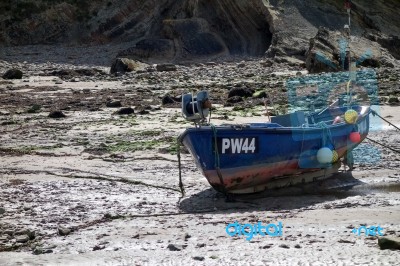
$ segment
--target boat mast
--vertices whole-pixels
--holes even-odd
[[[351,70],[351,55],[350,50],[351,32],[351,4],[349,0],[346,0],[345,5],[346,11],[347,9],[348,19],[348,25],[345,25],[344,27],[346,31],[347,43],[347,51],[345,51],[349,54],[345,56],[349,57],[348,58],[348,67],[349,73]]]
[[[351,103],[351,93],[350,88],[352,81],[355,81],[356,77],[356,72],[353,71],[356,71],[355,66],[353,70],[351,55],[350,45],[351,39],[351,3],[349,0],[345,0],[345,7],[347,11],[348,17],[348,25],[345,25],[346,32],[347,38],[347,44],[346,55],[348,62],[349,80],[347,86],[347,102],[349,107]]]

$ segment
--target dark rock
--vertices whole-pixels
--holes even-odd
[[[399,103],[400,102],[398,98],[398,97],[392,95],[390,96],[389,96],[388,100],[388,104],[393,105],[395,105]]]
[[[140,108],[138,108],[137,111],[138,114],[141,115],[149,114],[150,112],[142,107]]]
[[[5,208],[0,207],[0,215],[4,214],[6,212],[5,209]]]
[[[104,249],[106,247],[103,245],[97,245],[93,247],[92,251],[95,251]]]
[[[36,237],[36,232],[34,231],[28,230],[28,234],[26,235],[28,235],[30,240],[34,240]]]
[[[255,98],[263,98],[267,97],[267,95],[266,91],[259,91],[255,92],[252,96]]]
[[[61,226],[59,227],[58,228],[58,234],[61,236],[65,236],[69,235],[72,231],[71,229]]]
[[[252,97],[254,90],[247,88],[233,88],[229,91],[228,96],[228,98],[235,97],[233,96],[248,97]]]
[[[287,245],[285,244],[284,244],[280,244],[279,247],[287,249],[291,248]]]
[[[379,239],[378,237],[378,244],[381,250],[382,249],[400,249],[400,239],[398,238],[394,238],[392,239],[384,237],[380,237]]]
[[[55,70],[51,72],[50,73],[51,76],[55,76],[60,77],[66,79],[71,79],[72,82],[76,82],[80,80],[75,78],[75,77],[80,76],[94,76],[98,74],[106,74],[102,71],[103,70],[83,68],[85,69],[65,69]]]
[[[162,99],[162,105],[172,104],[176,102],[175,101],[171,96],[167,94],[168,95],[163,96]]]
[[[235,96],[228,98],[226,102],[232,104],[236,103],[243,102],[243,98],[239,96]]]
[[[33,250],[33,254],[35,255],[46,254],[53,253],[53,250],[52,249],[46,248],[37,247]]]
[[[202,256],[196,256],[192,258],[195,260],[200,261],[204,261],[205,258]]]
[[[293,247],[297,248],[301,248],[302,247],[298,244],[297,244]]]
[[[39,255],[44,253],[42,248],[38,247],[36,247],[33,251],[32,253],[35,255]]]
[[[266,67],[271,67],[273,65],[273,61],[269,60],[264,61],[260,62],[261,66]]]
[[[181,251],[181,250],[186,248],[187,245],[170,244],[169,244],[167,247],[170,251]]]
[[[40,111],[41,107],[41,105],[35,104],[31,106],[27,111],[27,113],[38,113]]]
[[[177,69],[177,67],[173,64],[159,64],[156,66],[156,70],[161,72],[164,71],[176,71]]]
[[[274,245],[272,244],[268,244],[264,246],[263,245],[262,249],[268,249],[272,247]]]
[[[105,219],[118,219],[123,217],[122,215],[115,213],[106,213],[104,216]]]
[[[149,66],[146,64],[141,62],[126,58],[116,58],[113,63],[111,67],[110,72],[111,74],[118,73],[123,73],[135,71],[140,70],[144,70]]]
[[[67,116],[61,111],[58,110],[50,112],[50,115],[49,113],[48,117],[57,119],[58,118],[64,118]]]
[[[122,107],[121,101],[117,100],[110,100],[106,102],[106,106],[110,108],[117,108]]]
[[[134,112],[135,112],[133,108],[129,107],[124,107],[115,112],[115,114],[122,115],[127,115],[134,114]]]
[[[4,79],[22,79],[23,73],[21,70],[15,69],[9,69],[11,70],[7,70],[2,77]]]
[[[191,235],[187,233],[186,233],[184,238],[186,242],[189,238],[191,238]]]

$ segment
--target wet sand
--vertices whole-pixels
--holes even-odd
[[[0,155],[0,265],[395,265],[400,259],[399,251],[379,250],[377,237],[353,234],[352,230],[361,226],[381,226],[388,237],[400,237],[400,155],[367,141],[355,151],[356,167],[351,173],[343,173],[332,179],[310,185],[236,197],[236,202],[227,202],[223,196],[212,189],[196,168],[189,154],[183,154],[183,180],[187,194],[182,199],[178,186],[178,175],[175,140],[179,133],[190,124],[182,120],[178,108],[163,107],[160,100],[165,93],[186,91],[194,84],[216,88],[225,82],[221,73],[238,70],[234,62],[216,66],[216,79],[187,81],[185,76],[208,75],[213,73],[212,67],[200,66],[183,66],[174,73],[131,73],[121,77],[111,76],[107,74],[82,77],[61,78],[57,76],[41,76],[47,69],[96,67],[107,72],[107,67],[101,62],[86,65],[82,62],[59,62],[55,64],[23,60],[18,54],[10,52],[0,64],[2,73],[11,66],[23,67],[25,74],[22,80],[5,81],[0,79]],[[255,235],[250,242],[243,236],[229,236],[225,231],[226,226],[236,221],[241,224],[274,223],[283,222],[282,236],[275,237]],[[213,123],[241,123],[254,120],[265,121],[263,106],[256,106],[249,113],[232,111],[232,107],[217,106],[219,111],[214,116]],[[378,129],[370,132],[370,138],[400,150],[400,133],[383,122]],[[117,108],[106,108],[106,101],[110,98],[121,101],[123,106],[133,106],[135,114],[128,116],[116,115]],[[400,127],[400,106],[379,106],[382,115]],[[249,67],[239,72],[262,71],[257,60],[246,62]],[[67,117],[59,119],[50,119],[47,114],[54,109],[61,109]],[[41,105],[40,111],[27,112],[33,104]],[[247,78],[239,75],[229,82],[241,82]],[[224,94],[215,88],[218,104]]]

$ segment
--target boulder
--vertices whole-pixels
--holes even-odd
[[[392,105],[396,105],[399,104],[400,100],[399,102],[399,98],[393,95],[390,95],[388,99],[388,104]]]
[[[126,58],[116,58],[113,63],[111,67],[110,72],[111,74],[118,73],[123,73],[147,69],[149,65],[138,61]]]
[[[22,79],[23,73],[21,70],[15,69],[9,69],[11,70],[7,70],[3,75],[2,78],[5,79]]]
[[[58,118],[64,118],[67,116],[61,111],[58,110],[50,112],[50,115],[49,113],[48,117],[57,119]]]
[[[124,107],[115,112],[115,114],[122,115],[127,115],[134,114],[134,109],[130,107]]]
[[[226,104],[232,104],[236,103],[243,102],[243,98],[240,96],[235,96],[228,98],[226,102],[228,103]]]
[[[252,97],[254,92],[254,90],[247,88],[233,88],[229,91],[228,96],[228,98],[231,98],[235,96],[246,97]]]
[[[173,104],[176,102],[173,97],[172,97],[168,94],[162,97],[162,105]]]
[[[347,51],[348,45],[348,41],[344,32],[336,31],[331,31],[323,27],[320,27],[315,37],[310,39],[310,45],[306,55],[306,67],[310,73],[330,72],[343,71],[347,71],[349,63],[349,55]],[[376,68],[383,65],[387,66],[391,66],[394,59],[389,53],[382,50],[379,44],[365,38],[361,37],[352,36],[352,44],[350,47],[350,57],[352,62],[356,63],[357,66],[360,66]]]

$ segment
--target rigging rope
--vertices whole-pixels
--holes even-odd
[[[331,132],[329,127],[326,123],[322,121],[317,123],[316,126],[322,128],[323,130],[323,140],[322,146],[325,147],[326,145],[326,143],[327,137],[328,139],[332,145],[334,144],[333,141]]]

